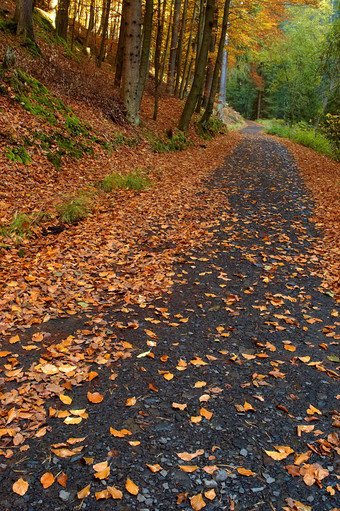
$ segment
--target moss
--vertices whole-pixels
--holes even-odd
[[[46,156],[47,156],[48,161],[53,164],[53,165],[56,169],[56,170],[60,171],[62,166],[62,158],[61,160],[62,155],[61,151],[58,151],[58,150],[54,152],[48,151]]]
[[[200,137],[205,140],[210,140],[220,133],[227,133],[228,131],[227,127],[224,125],[223,121],[218,118],[214,116],[211,116],[208,122],[204,123],[200,121],[196,123],[197,132]]]
[[[87,137],[89,134],[88,130],[84,123],[83,123],[75,116],[73,116],[67,115],[65,123],[65,126],[72,136],[80,136]]]
[[[26,164],[32,161],[31,157],[23,146],[18,146],[20,147],[7,148],[6,155],[6,156],[10,161],[17,162],[27,165]]]
[[[167,153],[171,151],[178,152],[176,151],[181,151],[185,149],[189,146],[194,144],[186,138],[185,134],[181,132],[177,132],[173,133],[172,130],[168,130],[167,135],[169,139],[167,140],[160,137],[154,137],[154,135],[149,132],[148,138],[154,152],[161,153]]]
[[[0,31],[1,31],[8,34],[15,34],[16,32],[16,23],[11,19],[0,19]]]

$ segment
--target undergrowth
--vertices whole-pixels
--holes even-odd
[[[61,204],[59,204],[56,208],[57,213],[61,221],[67,223],[75,223],[86,218],[91,211],[91,202],[89,197],[84,195],[80,195],[77,197],[66,198]]]
[[[303,122],[290,126],[286,125],[282,120],[259,120],[258,122],[264,126],[264,130],[266,133],[289,139],[306,147],[309,147],[318,152],[334,159],[340,160],[340,153],[335,146],[325,135],[318,131],[315,131],[313,127]]]
[[[23,146],[20,146],[16,147],[11,147],[13,148],[8,147],[6,152],[6,156],[10,161],[14,162],[18,162],[26,165],[28,163],[32,161],[31,157]]]
[[[196,124],[196,129],[198,134],[202,139],[206,140],[210,140],[216,136],[221,133],[226,134],[228,131],[227,127],[224,125],[223,121],[218,118],[212,115],[208,121],[204,123],[199,120]]]
[[[29,237],[31,233],[32,225],[38,225],[45,221],[50,220],[49,214],[42,212],[36,212],[29,214],[21,212],[16,212],[13,217],[9,225],[2,225],[0,229],[0,236],[15,236],[21,238]]]
[[[168,130],[167,135],[168,138],[166,139],[160,137],[156,137],[151,133],[148,134],[148,139],[151,145],[153,152],[160,153],[168,153],[172,151],[176,152],[181,151],[185,149],[189,146],[193,144],[192,141],[188,140],[184,133],[179,131],[174,133],[172,130]]]
[[[126,174],[122,175],[118,173],[113,173],[107,176],[101,181],[98,183],[98,187],[106,192],[110,192],[117,189],[132,189],[137,191],[141,191],[146,189],[151,186],[151,182],[149,178],[145,172],[140,170],[133,170]]]

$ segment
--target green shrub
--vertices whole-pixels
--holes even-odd
[[[73,223],[77,222],[86,218],[91,211],[90,202],[89,198],[84,196],[80,196],[73,198],[67,199],[56,208],[58,215],[63,222],[68,223]]]
[[[162,153],[168,153],[171,151],[175,152],[183,150],[194,143],[187,139],[184,133],[180,131],[173,133],[171,129],[167,131],[168,140],[158,137],[154,138],[154,137],[151,133],[147,136],[151,145],[153,152]]]
[[[32,225],[35,225],[51,218],[48,214],[42,212],[38,212],[30,214],[20,212],[16,212],[10,224],[6,226],[2,226],[0,233],[1,235],[6,236],[15,235],[21,237],[29,236],[30,234]]]
[[[101,189],[107,192],[117,189],[132,189],[137,191],[141,191],[149,188],[151,184],[150,180],[146,174],[142,171],[134,170],[123,176],[118,173],[114,173],[107,176],[98,184]]]
[[[200,121],[196,122],[197,132],[200,137],[205,140],[210,140],[216,136],[220,133],[227,133],[227,129],[222,120],[221,120],[215,116],[211,116],[207,123],[203,123]]]
[[[333,115],[329,113],[325,117],[320,126],[320,129],[325,136],[334,143],[336,147],[340,150],[340,115]]]
[[[31,157],[23,146],[18,146],[20,147],[8,148],[5,154],[10,161],[17,162],[21,163],[26,165],[27,163],[32,161]]]

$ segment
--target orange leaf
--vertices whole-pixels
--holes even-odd
[[[98,373],[94,371],[91,371],[88,375],[88,380],[91,381],[98,376]]]
[[[125,487],[128,492],[133,495],[137,495],[139,491],[139,488],[131,479],[127,478],[126,485]]]
[[[67,475],[63,472],[58,476],[57,480],[58,484],[59,484],[64,487],[66,487],[67,479]]]
[[[312,405],[311,404],[307,410],[307,414],[310,415],[314,415],[315,413],[321,415],[322,415],[322,412],[316,408]]]
[[[242,467],[238,467],[240,468],[237,468],[238,473],[245,476],[252,476],[257,474],[249,469],[246,469]]]
[[[107,468],[108,466],[108,461],[104,461],[93,465],[93,470],[97,472],[101,471]]]
[[[191,420],[190,418],[191,423],[198,423],[202,420],[202,416],[191,416]]]
[[[110,497],[110,493],[109,493],[108,489],[106,489],[95,493],[95,496],[96,500],[104,499],[108,499]]]
[[[150,330],[146,329],[144,330],[147,335],[151,338],[156,340],[160,338],[153,332]]]
[[[282,460],[288,457],[289,455],[290,454],[294,452],[289,446],[274,446],[277,451],[279,452],[273,451],[266,451],[265,449],[265,453],[270,457],[275,460]]]
[[[186,404],[181,404],[174,402],[173,401],[172,406],[175,409],[185,410],[183,409],[187,408],[187,404],[185,403]]]
[[[301,433],[304,432],[308,433],[312,431],[314,429],[314,425],[300,425],[298,426],[297,427],[297,433],[298,437],[301,437]]]
[[[207,466],[203,467],[203,471],[204,471],[209,474],[212,475],[217,469],[218,471],[218,467],[215,465],[211,466]]]
[[[15,336],[10,338],[9,341],[12,344],[16,343],[20,341],[20,339],[18,335]],[[23,479],[19,479],[19,481],[21,480]]]
[[[216,496],[215,490],[214,489],[210,489],[212,490],[207,491],[204,493],[205,497],[209,499],[209,500],[213,500]]]
[[[15,482],[12,487],[13,491],[19,495],[23,496],[27,492],[29,485],[28,483],[21,478]]]
[[[309,459],[312,452],[313,451],[308,451],[299,455],[295,455],[294,462],[295,465],[299,465],[306,462]]]
[[[81,451],[82,447],[78,450],[80,448],[75,448],[74,450],[66,449],[68,448],[55,449],[51,449],[51,451],[61,458],[64,458],[73,456]]]
[[[120,490],[114,487],[112,487],[108,486],[107,489],[113,499],[122,499],[123,494],[122,493]]]
[[[61,395],[60,393],[59,398],[63,403],[68,405],[72,403],[72,398],[66,395],[62,394]]]
[[[200,455],[204,454],[204,450],[202,449],[200,449],[195,452],[196,453],[191,454],[187,452],[177,453],[177,456],[184,461],[190,461]]]
[[[88,400],[93,403],[100,403],[103,399],[103,395],[97,392],[92,393],[88,392],[87,395]]]
[[[151,472],[155,473],[161,470],[162,470],[162,468],[159,464],[153,465],[146,464],[148,465],[145,465],[149,468]]]
[[[200,410],[200,414],[208,420],[210,420],[213,414],[211,411],[209,411],[206,409],[202,407]]]
[[[66,417],[64,421],[62,421],[66,424],[78,424],[82,421],[82,417]]]
[[[195,471],[199,468],[198,466],[182,465],[178,467],[185,472],[190,473],[194,472]]]
[[[195,511],[199,511],[200,510],[206,506],[206,504],[203,499],[202,494],[198,494],[190,498],[190,502],[192,507]]]
[[[142,442],[138,441],[129,441],[128,443],[132,446],[134,447],[135,446],[141,445],[139,444]]]
[[[122,438],[126,436],[127,435],[132,435],[132,434],[129,430],[125,429],[120,430],[116,430],[111,427],[110,428],[110,433],[115,437]]]
[[[48,488],[49,487],[53,484],[55,479],[52,473],[48,472],[45,472],[41,477],[40,481],[44,488]]]
[[[199,381],[195,383],[194,386],[196,388],[200,388],[206,385],[206,382],[204,381]]]
[[[135,397],[131,397],[133,398],[128,398],[126,402],[126,406],[129,407],[135,405],[137,400],[136,399]]]
[[[101,480],[106,479],[110,474],[110,466],[107,466],[107,467],[99,471],[94,474],[95,478],[97,478]]]

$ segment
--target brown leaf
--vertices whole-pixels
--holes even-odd
[[[295,465],[299,465],[306,462],[309,459],[312,452],[313,451],[308,451],[299,455],[295,455],[294,462]]]
[[[68,476],[63,472],[58,476],[57,480],[58,484],[59,484],[64,487],[66,487],[67,480]]]

